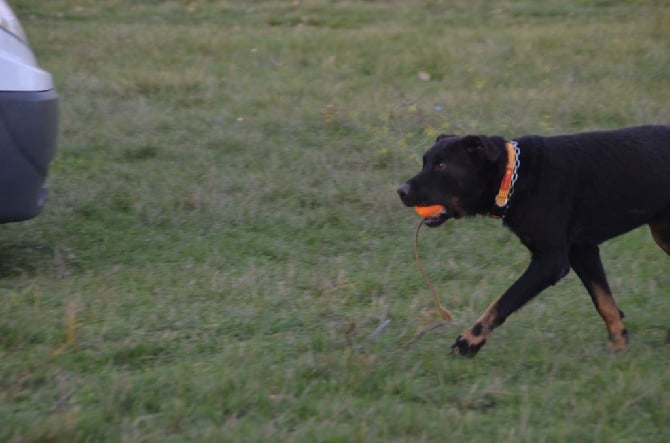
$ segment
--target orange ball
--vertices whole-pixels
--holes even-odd
[[[424,218],[434,217],[440,214],[445,208],[441,205],[431,205],[429,206],[415,206],[414,208],[418,215]]]

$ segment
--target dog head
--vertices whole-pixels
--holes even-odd
[[[462,137],[451,135],[439,135],[432,147],[423,156],[423,165],[421,171],[397,189],[398,196],[406,206],[442,205],[446,208],[441,214],[425,220],[426,226],[435,227],[452,218],[459,218],[476,214],[486,210],[483,206],[483,195],[497,177],[499,160],[504,149],[504,139],[497,137],[490,137],[479,135],[469,135]]]

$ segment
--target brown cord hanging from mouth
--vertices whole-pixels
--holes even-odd
[[[417,265],[426,284],[429,288],[432,294],[435,305],[443,320],[450,321],[454,318],[450,311],[443,307],[440,302],[438,297],[437,292],[432,284],[425,271],[419,256],[418,247],[418,237],[419,231],[421,227],[424,223],[424,219],[421,219],[415,230],[414,249],[415,257]]]

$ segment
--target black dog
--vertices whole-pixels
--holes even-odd
[[[441,135],[423,157],[423,170],[396,190],[406,206],[444,205],[445,209],[441,214],[425,220],[426,226],[435,227],[449,219],[480,214],[498,217],[516,234],[531,253],[531,264],[515,283],[485,311],[472,326],[459,335],[451,349],[454,353],[473,357],[485,343],[491,332],[536,295],[565,276],[571,267],[579,276],[606,325],[612,350],[624,350],[628,343],[628,335],[622,321],[623,315],[615,303],[599,255],[598,244],[647,223],[654,239],[664,251],[670,255],[670,126],[644,126],[615,130],[548,137],[524,136],[511,143],[498,136],[469,135],[464,137]]]

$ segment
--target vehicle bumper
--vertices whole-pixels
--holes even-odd
[[[51,160],[55,154],[58,122],[58,96],[54,89],[44,91],[0,91],[0,223],[20,221],[34,217],[40,212],[46,200],[46,191],[43,187]]]

